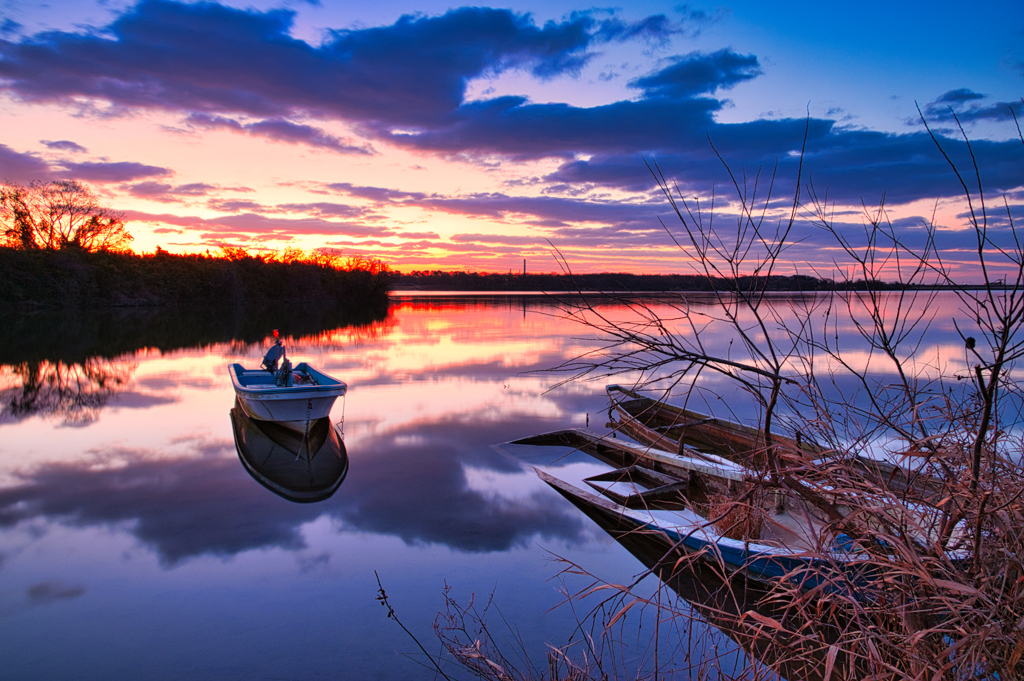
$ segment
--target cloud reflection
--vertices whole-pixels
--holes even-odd
[[[508,421],[488,424],[469,417],[463,420],[414,425],[357,442],[347,483],[332,499],[315,505],[290,503],[272,494],[252,480],[235,457],[232,442],[193,442],[193,458],[161,459],[148,449],[126,449],[101,453],[126,464],[98,468],[96,461],[50,464],[21,476],[22,483],[0,491],[0,527],[7,528],[40,519],[75,527],[104,526],[123,528],[156,553],[165,568],[199,556],[229,557],[256,549],[303,550],[306,546],[301,527],[326,514],[345,529],[399,537],[409,545],[443,545],[460,552],[495,552],[528,545],[534,536],[555,537],[571,542],[582,538],[582,524],[557,498],[542,489],[526,497],[502,498],[470,488],[465,471],[466,466],[514,473],[522,469],[493,451],[489,445],[521,434],[521,424]],[[330,560],[325,554],[302,566],[309,570]]]

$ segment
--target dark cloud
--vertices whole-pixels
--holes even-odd
[[[710,94],[719,89],[728,89],[740,82],[754,78],[762,74],[757,57],[753,55],[741,55],[726,49],[710,54],[692,53],[686,56],[672,58],[672,64],[653,74],[630,81],[629,86],[642,91],[644,97],[686,98],[704,94]]]
[[[63,170],[62,175],[70,179],[91,182],[130,182],[138,179],[154,177],[162,177],[172,174],[171,169],[134,162],[86,162],[74,163],[65,161],[61,163]]]
[[[246,211],[259,213],[265,211],[266,207],[259,203],[247,200],[227,199],[211,199],[206,203],[210,208],[224,212],[237,212]]]
[[[985,95],[974,92],[967,88],[960,88],[948,91],[939,97],[936,101],[938,103],[957,103],[966,101],[979,100],[985,98]]]
[[[561,226],[586,222],[621,225],[644,225],[648,228],[657,227],[655,218],[661,207],[651,204],[639,204],[624,202],[602,202],[546,196],[513,196],[497,193],[472,195],[462,198],[437,198],[416,202],[416,206],[448,213],[495,218],[504,218],[516,215],[539,218],[548,221],[550,225]]]
[[[194,112],[185,121],[189,126],[204,129],[221,129],[243,133],[275,141],[329,149],[338,153],[367,155],[375,153],[370,145],[360,145],[351,140],[338,137],[314,126],[294,123],[280,118],[263,120],[251,123],[243,123],[227,117]]]
[[[30,602],[35,605],[47,604],[59,600],[73,599],[82,595],[86,592],[85,586],[69,585],[54,581],[48,581],[35,584],[28,587],[27,592],[27,597]]]
[[[48,163],[33,154],[17,152],[4,144],[0,144],[0,181],[20,183],[27,183],[33,180],[45,180],[50,178],[52,171]]]
[[[325,185],[327,189],[359,198],[362,198],[377,202],[385,202],[402,199],[420,200],[426,198],[426,194],[415,192],[408,192],[384,188],[361,186],[356,186],[349,183],[332,183]]]
[[[891,204],[960,195],[963,189],[933,141],[926,133],[894,134],[862,130],[834,129],[832,121],[812,119],[803,164],[804,184],[812,180],[820,193],[828,188],[829,198],[847,204],[874,203],[884,194]],[[805,120],[783,120],[717,125],[711,128],[702,148],[681,152],[663,151],[652,157],[668,178],[677,181],[683,191],[705,195],[715,186],[719,195],[730,200],[736,196],[723,165],[724,160],[739,178],[746,177],[749,190],[758,171],[762,174],[758,182],[763,193],[777,168],[774,195],[780,198],[792,197],[798,168]],[[655,187],[652,172],[638,154],[609,154],[565,163],[545,179],[553,182],[586,183],[639,191]],[[1000,193],[1019,187],[1024,173],[1024,160],[1019,141],[975,140],[971,145],[986,191]],[[944,150],[960,169],[973,174],[971,155],[964,142],[939,136]],[[714,144],[723,159],[714,155],[710,144]]]
[[[529,236],[493,235],[483,234],[456,234],[451,237],[451,241],[457,243],[480,243],[495,244],[518,245],[536,245],[543,242],[542,237]]]
[[[339,217],[352,218],[361,216],[365,211],[361,208],[348,205],[328,202],[315,202],[317,203],[285,204],[279,204],[276,208],[282,211],[312,213],[324,217]]]
[[[510,96],[468,103],[452,116],[450,123],[419,132],[379,133],[394,143],[423,150],[454,154],[465,153],[473,155],[494,154],[522,160],[555,156],[569,157],[584,153],[636,152],[654,149],[706,145],[706,131],[715,125],[711,115],[722,107],[721,102],[708,98],[676,100],[662,99],[618,102],[590,108],[575,107],[565,104],[530,104],[523,98]]]
[[[684,6],[682,27],[657,14],[631,24],[604,10],[590,10],[539,26],[529,15],[496,9],[463,7],[438,16],[404,16],[390,26],[329,31],[318,46],[291,37],[293,11],[240,10],[209,2],[189,4],[164,0],[142,0],[106,27],[82,32],[52,31],[18,39],[0,39],[0,88],[29,102],[106,102],[115,108],[156,108],[183,113],[192,127],[217,128],[346,153],[372,153],[369,147],[299,121],[315,118],[346,121],[363,137],[498,167],[495,157],[519,160],[555,157],[565,162],[544,181],[559,185],[611,187],[643,192],[655,186],[640,154],[655,158],[686,192],[730,182],[709,140],[728,165],[752,178],[760,168],[768,177],[778,165],[777,194],[791,193],[806,124],[810,124],[803,170],[836,199],[857,204],[886,192],[894,203],[956,194],[961,190],[929,137],[918,132],[901,135],[848,128],[826,119],[776,119],[724,124],[715,119],[727,102],[714,94],[760,75],[759,58],[728,50],[671,57],[663,68],[630,81],[642,97],[591,107],[531,102],[515,95],[468,102],[464,99],[470,81],[516,69],[544,78],[576,72],[602,43],[637,39],[657,41],[714,18]],[[964,121],[1008,121],[1021,103],[992,103],[971,89],[950,90],[923,108],[937,123],[951,120],[951,109]],[[1013,142],[977,142],[986,188],[999,193],[1017,188],[1023,171]],[[167,170],[138,164],[65,164],[77,180],[120,181],[161,177]],[[458,202],[424,194],[337,183],[322,186],[327,190],[375,201],[434,201],[434,209],[458,212]],[[47,167],[40,159],[1,148],[0,159],[24,178]],[[476,215],[504,215],[513,211],[476,198],[460,199]],[[960,164],[965,160],[962,144],[939,136]],[[558,227],[565,216],[538,214],[539,226]]]
[[[338,183],[326,185],[333,190],[387,204],[417,207],[431,211],[485,218],[502,219],[517,216],[536,226],[556,228],[583,222],[590,222],[648,231],[660,229],[655,217],[665,209],[661,204],[618,201],[601,201],[552,196],[514,196],[502,193],[483,193],[457,197],[449,197],[371,187],[358,187],[347,184]],[[532,237],[516,237],[543,244],[544,235]],[[651,181],[649,172],[646,187]]]
[[[929,123],[942,122],[951,122],[955,119],[963,123],[973,122],[981,120],[1002,121],[1020,120],[1024,115],[1024,101],[982,103],[988,97],[965,88],[947,91],[937,99],[925,105],[922,110],[925,118]],[[912,119],[907,122],[912,125],[920,125],[920,119]]]
[[[371,147],[364,145],[358,146],[313,126],[292,123],[283,119],[263,120],[244,127],[251,134],[277,141],[326,148],[339,153],[368,155],[374,153]]]
[[[297,234],[311,234],[331,236],[388,236],[393,232],[388,228],[359,223],[330,221],[319,218],[275,218],[253,213],[246,213],[210,218],[169,214],[155,214],[136,211],[124,211],[126,219],[154,223],[161,223],[201,230],[206,236],[226,238],[242,236],[268,238],[278,237],[284,239]]]
[[[8,17],[3,20],[2,24],[0,24],[0,35],[13,34],[19,32],[22,27],[21,24]]]
[[[41,143],[51,149],[63,151],[68,151],[76,153],[86,153],[88,149],[72,141],[66,140],[55,141],[41,140]]]
[[[130,194],[136,196],[164,202],[180,201],[182,197],[188,197],[203,196],[219,187],[204,183],[190,183],[176,186],[152,181],[145,181],[130,185],[127,188]]]
[[[14,41],[0,41],[0,75],[7,90],[29,101],[67,102],[83,97],[106,101],[118,107],[145,107],[219,114],[234,112],[265,118],[283,118],[298,113],[399,125],[424,125],[447,116],[461,104],[469,79],[513,69],[526,69],[543,78],[576,71],[588,60],[590,46],[613,39],[666,35],[673,29],[659,17],[614,27],[612,21],[602,23],[586,12],[538,27],[529,16],[507,10],[465,7],[435,17],[405,15],[389,27],[332,31],[319,47],[290,37],[294,13],[286,10],[239,10],[212,3],[189,4],[159,0],[143,0],[101,30],[77,33],[52,31]]]
[[[595,35],[598,39],[608,41],[625,41],[639,38],[663,44],[669,40],[672,36],[683,32],[683,27],[674,23],[663,14],[649,16],[636,22],[625,22],[614,16],[599,22]]]

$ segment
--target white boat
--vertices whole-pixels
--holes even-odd
[[[317,419],[328,417],[336,399],[346,394],[347,384],[313,368],[303,361],[292,369],[288,363],[278,371],[263,369],[246,369],[237,363],[229,365],[229,371],[238,402],[247,415],[257,420],[277,422],[297,430],[304,430]]]

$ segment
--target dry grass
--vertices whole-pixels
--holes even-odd
[[[686,398],[701,375],[710,372],[729,377],[751,397],[760,414],[758,448],[740,454],[771,494],[799,497],[823,523],[816,547],[807,553],[812,565],[771,583],[746,583],[710,551],[694,556],[658,536],[618,538],[622,541],[652,543],[644,563],[695,608],[665,608],[665,618],[708,620],[728,633],[757,663],[721,675],[751,677],[768,670],[790,679],[1024,679],[1024,454],[1021,389],[1013,370],[1024,353],[1024,241],[1014,228],[1011,206],[1005,201],[997,221],[989,210],[977,166],[963,171],[949,163],[964,190],[965,213],[978,243],[975,267],[984,282],[980,289],[957,285],[937,243],[942,236],[929,226],[924,244],[911,245],[887,217],[884,202],[866,213],[859,241],[833,222],[834,207],[809,184],[804,199],[798,189],[787,215],[771,217],[772,187],[754,204],[758,191],[735,181],[736,225],[724,232],[651,166],[680,223],[678,232],[665,228],[702,276],[715,281],[716,314],[702,307],[698,315],[681,297],[669,318],[636,300],[621,300],[633,317],[615,320],[583,297],[566,313],[605,342],[603,348],[558,367],[575,378],[630,377],[635,385]],[[836,264],[853,281],[897,280],[891,290],[808,297],[786,308],[771,304],[764,283],[786,256],[795,222],[807,219],[832,236],[846,260]],[[947,310],[963,343],[966,370],[947,372],[916,357],[936,308],[934,293],[920,291],[921,284],[941,284],[958,297],[957,309]],[[764,505],[744,499],[714,503],[706,516],[730,537],[750,537]],[[882,449],[903,474],[867,471],[857,455]],[[736,343],[727,351],[702,344],[701,332],[715,326],[729,329]],[[787,445],[778,434],[815,441],[825,453],[819,458]],[[612,602],[625,612],[638,598],[629,586],[619,588]],[[853,320],[854,338],[842,337],[838,319]],[[851,359],[852,346],[872,361],[860,365]],[[474,671],[485,678],[504,678],[478,666]],[[934,137],[938,151],[948,159],[941,139]]]

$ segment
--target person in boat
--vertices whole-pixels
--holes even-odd
[[[277,372],[279,360],[285,355],[285,349],[279,336],[279,332],[276,328],[273,332],[275,339],[275,343],[267,352],[262,361],[263,368],[273,373]]]

